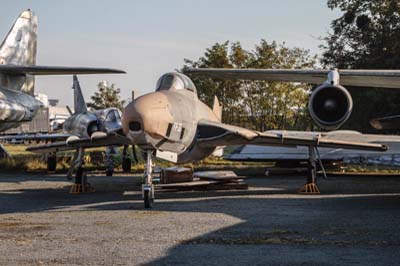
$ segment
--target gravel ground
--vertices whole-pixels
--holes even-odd
[[[96,189],[93,194],[73,195],[68,194],[70,183],[61,175],[48,176],[36,174],[0,174],[0,265],[291,265],[400,265],[400,178],[348,177],[333,178],[319,183],[322,194],[317,196],[296,195],[295,190],[303,184],[304,178],[284,177],[248,178],[250,189],[246,191],[182,192],[157,192],[156,206],[151,210],[144,210],[138,186],[138,176],[117,176],[111,177],[93,176],[89,179]]]

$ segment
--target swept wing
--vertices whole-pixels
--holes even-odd
[[[197,142],[204,147],[211,147],[229,145],[242,145],[247,144],[281,146],[309,146],[335,148],[354,149],[376,151],[383,151],[387,150],[387,146],[377,143],[360,142],[360,134],[349,133],[341,136],[333,134],[324,134],[312,132],[288,131],[273,130],[273,131],[260,132],[239,127],[211,121],[201,120],[198,125],[198,133]]]
[[[236,69],[214,68],[194,68],[186,70],[186,73],[209,76],[214,78],[231,79],[260,80],[274,81],[291,82],[298,82],[314,84],[321,84],[325,82],[328,74],[331,70],[313,70],[285,69]],[[340,77],[340,84],[346,86],[376,87],[383,88],[400,88],[400,70],[338,70]]]

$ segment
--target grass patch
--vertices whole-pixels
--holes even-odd
[[[373,173],[380,174],[400,174],[400,168],[395,166],[377,165],[357,165],[349,164],[349,165],[342,166],[340,170],[334,171],[330,171],[328,172],[353,173],[362,173],[375,174]]]
[[[8,144],[4,146],[12,157],[5,159],[0,159],[0,172],[43,171],[47,171],[47,163],[45,159],[45,155],[38,154],[26,151],[27,145],[16,145]],[[203,160],[193,163],[182,164],[178,166],[192,168],[195,171],[218,170],[233,170],[239,175],[245,175],[260,176],[265,174],[265,168],[274,166],[273,162],[266,163],[260,162],[246,162],[228,161],[221,158],[213,157],[208,157]],[[343,168],[329,172],[347,173],[390,174],[400,174],[400,168],[376,165],[346,165]],[[94,152],[100,154],[106,150],[103,146],[99,148],[93,148],[85,150],[85,169],[90,171],[99,170],[104,171],[105,167],[103,160],[89,160],[90,153]],[[66,172],[69,168],[74,151],[58,152],[57,172]],[[145,161],[142,157],[141,149],[137,149],[137,153],[139,161],[137,164],[132,159],[132,166],[131,171],[137,173],[143,173],[145,166]],[[121,171],[122,153],[121,148],[119,153],[114,158],[114,162],[116,171]],[[165,167],[175,166],[176,164],[155,158],[154,162],[156,166],[164,168]],[[225,148],[225,154],[231,153],[236,147]],[[132,154],[130,157],[133,158]]]

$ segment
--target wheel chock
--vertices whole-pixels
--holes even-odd
[[[299,192],[300,194],[304,194],[311,195],[320,194],[320,191],[316,183],[308,183],[304,185],[304,186],[300,188]]]

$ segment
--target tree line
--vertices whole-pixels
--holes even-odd
[[[307,111],[307,100],[311,87],[306,84],[284,83],[261,81],[229,80],[206,78],[208,77],[191,76],[198,89],[199,98],[211,106],[215,95],[221,100],[223,108],[223,122],[251,128],[262,131],[270,129],[290,129],[309,128],[312,124]],[[289,69],[314,68],[316,64],[316,57],[310,55],[309,51],[301,48],[288,48],[284,43],[279,44],[262,40],[253,51],[245,50],[239,42],[232,43],[228,41],[224,43],[218,43],[207,49],[204,55],[196,61],[186,60],[182,71],[188,68],[195,67],[204,68],[208,67],[221,68],[280,68]]]

